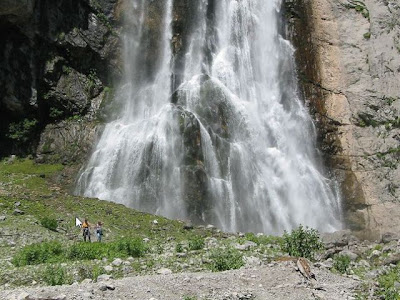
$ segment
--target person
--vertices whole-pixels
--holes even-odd
[[[88,219],[85,219],[82,225],[83,233],[83,238],[86,243],[86,239],[88,238],[88,241],[91,242],[90,229],[90,225],[87,220]]]
[[[95,228],[97,237],[97,241],[100,242],[101,242],[102,234],[103,236],[102,229],[102,224],[100,221],[96,224]]]

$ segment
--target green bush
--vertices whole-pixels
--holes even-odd
[[[230,248],[226,248],[228,249],[217,249],[212,252],[210,256],[211,262],[208,267],[213,271],[223,271],[233,269],[237,269],[243,266],[244,265],[243,258],[242,254],[238,251],[234,249]]]
[[[68,249],[66,253],[66,257],[70,260],[89,260],[100,259],[106,256],[108,256],[108,248],[106,244],[96,243],[79,242],[74,244],[70,247]]]
[[[144,243],[140,238],[135,238],[133,239],[123,239],[116,242],[115,247],[117,252],[124,254],[128,256],[136,257],[140,257],[144,256],[144,255],[148,249],[146,245]]]
[[[46,228],[53,231],[56,231],[58,224],[57,220],[53,218],[45,217],[42,219],[41,220],[41,225]]]
[[[337,271],[343,274],[347,272],[350,265],[350,257],[347,255],[338,255],[334,257],[334,261],[333,266]]]
[[[39,264],[47,262],[54,262],[58,261],[62,259],[62,245],[56,241],[46,242],[28,245],[22,248],[13,258],[12,262],[15,266],[19,266],[32,265]]]
[[[323,245],[319,238],[318,232],[314,229],[308,227],[304,228],[301,224],[298,228],[293,230],[290,234],[285,231],[283,237],[284,239],[282,249],[286,252],[291,256],[304,257],[312,260],[316,252],[323,249]]]
[[[67,276],[67,272],[60,265],[56,265],[54,266],[49,266],[44,270],[43,277],[44,282],[49,285],[53,286],[66,284],[70,284],[72,280]]]
[[[188,244],[189,250],[200,250],[204,248],[205,244],[204,238],[200,236],[194,236],[189,239],[189,243]]]

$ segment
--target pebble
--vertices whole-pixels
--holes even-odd
[[[117,266],[119,266],[123,263],[122,259],[118,258],[116,258],[112,263],[112,265]]]
[[[371,257],[379,257],[381,255],[381,251],[377,250],[373,250],[370,256]]]
[[[0,221],[5,221],[6,220],[6,216],[2,215],[1,217],[0,215]]]
[[[112,276],[107,274],[103,274],[99,276],[98,275],[97,282],[106,281],[110,280],[112,277]]]
[[[112,272],[113,271],[113,267],[109,265],[108,265],[104,267],[104,270],[107,272]]]
[[[14,215],[23,215],[24,213],[25,212],[19,209],[15,209],[13,212]]]
[[[166,268],[162,268],[158,270],[157,269],[156,273],[161,275],[165,275],[172,274],[172,271],[170,269]]]
[[[31,298],[29,293],[23,292],[20,294],[19,294],[17,299],[20,300],[29,300]]]

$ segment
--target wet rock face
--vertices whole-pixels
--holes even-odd
[[[0,32],[2,39],[0,50],[0,139],[1,144],[0,155],[31,153],[35,151],[41,133],[47,124],[54,124],[66,119],[83,119],[90,115],[87,119],[93,120],[92,108],[105,87],[111,87],[114,79],[121,75],[119,32],[120,20],[115,11],[120,1],[113,0],[91,1],[84,0],[76,1],[5,1],[0,10]]]
[[[290,35],[297,49],[298,72],[305,98],[310,101],[310,109],[313,113],[320,132],[319,142],[327,163],[332,169],[342,188],[346,226],[360,233],[361,237],[378,238],[384,231],[400,230],[400,193],[399,184],[400,180],[399,163],[400,128],[398,124],[400,106],[400,49],[399,45],[400,35],[400,6],[397,1],[364,1],[288,0],[285,3]]]

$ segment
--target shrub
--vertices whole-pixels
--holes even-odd
[[[39,264],[47,262],[54,262],[58,261],[62,259],[62,245],[56,241],[51,242],[47,242],[28,245],[22,248],[13,258],[12,262],[15,266],[19,266],[32,265]]]
[[[96,265],[95,266],[85,265],[87,266],[83,265],[78,268],[78,272],[79,280],[87,279],[87,278],[95,280],[97,280],[98,276],[105,273],[105,272],[104,268]]]
[[[319,238],[318,232],[314,229],[308,227],[304,228],[301,224],[297,229],[293,230],[290,234],[285,231],[283,237],[284,239],[282,247],[283,251],[288,252],[290,256],[304,257],[309,259],[313,259],[315,252],[323,249],[323,245]]]
[[[98,243],[92,243],[80,242],[74,244],[67,250],[67,254],[66,255],[68,259],[73,260],[87,260],[100,259],[105,256],[107,256],[107,249],[108,247],[102,244]]]
[[[53,231],[56,231],[58,224],[57,220],[53,218],[45,217],[42,219],[41,220],[41,225],[46,228]]]
[[[237,269],[243,266],[244,265],[243,258],[242,254],[238,251],[234,249],[230,248],[226,248],[228,249],[218,249],[213,251],[210,256],[211,262],[208,267],[213,271],[223,271],[233,269]]]
[[[56,265],[54,266],[49,266],[44,270],[43,277],[44,282],[49,285],[53,286],[66,284],[70,284],[72,280],[68,278],[67,273],[64,268],[63,269],[60,265]]]
[[[123,239],[116,242],[116,251],[121,252],[126,255],[128,256],[137,257],[143,257],[147,250],[148,250],[147,247],[144,243],[140,238],[137,238],[133,239]]]
[[[200,250],[204,248],[205,244],[204,238],[200,236],[194,236],[189,239],[189,243],[188,244],[189,250]]]
[[[347,272],[350,265],[350,257],[347,255],[338,255],[334,257],[334,261],[333,266],[337,271],[343,274]]]

